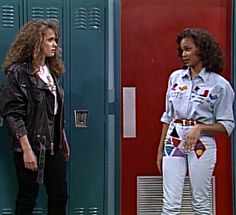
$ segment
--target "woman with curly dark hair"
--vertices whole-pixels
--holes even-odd
[[[59,86],[58,81],[62,74],[64,69],[62,61],[60,59],[60,49],[58,45],[59,33],[59,26],[56,20],[49,19],[47,20],[36,20],[30,21],[22,27],[15,40],[11,45],[3,64],[5,75],[3,86],[0,95],[0,113],[6,121],[14,154],[18,185],[18,192],[16,201],[15,212],[16,215],[32,215],[39,189],[39,184],[44,182],[48,196],[48,215],[66,215],[67,189],[65,165],[65,151],[69,152],[64,130],[64,120],[63,105],[64,97],[63,89]]]
[[[180,214],[181,208],[181,203],[185,177],[188,170],[191,185],[192,197],[192,207],[195,215],[211,214],[209,199],[209,193],[212,175],[216,161],[216,144],[214,136],[216,134],[230,135],[235,125],[233,109],[234,92],[229,82],[219,75],[223,68],[223,53],[218,43],[210,33],[202,29],[192,28],[187,28],[177,35],[178,53],[184,64],[184,68],[175,71],[170,75],[166,97],[166,109],[161,118],[163,125],[157,156],[157,166],[159,171],[163,173],[163,200],[162,215],[173,215]]]

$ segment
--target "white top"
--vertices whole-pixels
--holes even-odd
[[[58,109],[57,95],[56,90],[56,86],[51,74],[48,67],[45,64],[44,66],[40,66],[40,68],[38,74],[41,79],[47,84],[48,88],[53,94],[55,99],[54,100],[54,114],[56,114]]]

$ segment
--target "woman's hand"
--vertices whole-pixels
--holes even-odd
[[[28,139],[27,135],[25,135],[19,138],[23,153],[23,157],[24,163],[25,168],[29,169],[33,171],[37,171],[38,169],[37,158],[35,154],[32,149]]]
[[[162,129],[161,136],[158,148],[157,156],[157,160],[156,161],[157,167],[159,172],[162,173],[162,166],[163,152],[164,144],[167,132],[169,125],[165,123],[163,123]]]
[[[64,157],[66,161],[68,161],[70,156],[70,148],[68,142],[65,142],[64,145],[64,150],[63,148],[64,152]]]
[[[194,148],[196,144],[199,139],[201,132],[201,125],[195,125],[194,127],[190,129],[190,130],[185,137],[185,142],[184,149],[185,153],[187,153],[194,149]]]
[[[65,129],[63,129],[63,134],[64,140],[63,145],[64,157],[66,161],[68,161],[70,156],[70,148],[68,143],[67,136],[65,132]]]
[[[158,150],[156,164],[157,164],[157,168],[160,173],[162,173],[162,165],[163,151],[162,150]]]
[[[38,170],[37,159],[36,155],[34,153],[31,149],[27,149],[29,150],[24,150],[23,153],[23,157],[25,168],[30,169],[28,170],[36,171]]]

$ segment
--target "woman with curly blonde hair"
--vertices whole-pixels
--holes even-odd
[[[16,169],[18,185],[18,191],[15,209],[15,215],[32,215],[36,202],[39,190],[39,184],[44,183],[48,196],[48,215],[66,215],[67,193],[67,187],[65,165],[65,159],[69,152],[68,144],[66,140],[64,129],[64,93],[58,82],[64,70],[63,64],[60,58],[60,49],[58,45],[59,35],[59,26],[56,20],[49,19],[47,20],[34,20],[30,21],[23,26],[19,32],[15,40],[11,45],[3,64],[5,76],[3,86],[0,92],[0,113],[6,121],[10,136],[11,143],[14,154],[14,160]]]
[[[219,44],[210,33],[205,30],[197,28],[187,28],[178,34],[177,38],[178,50],[178,54],[183,63],[183,68],[175,71],[170,75],[166,97],[166,108],[161,118],[163,125],[157,156],[157,165],[159,172],[163,172],[163,200],[162,215],[176,215],[181,213],[181,203],[186,173],[188,170],[191,185],[192,197],[192,206],[194,215],[211,215],[209,199],[209,193],[212,175],[216,162],[216,148],[215,134],[230,135],[235,125],[233,110],[234,92],[229,82],[218,74],[223,70],[223,54]]]

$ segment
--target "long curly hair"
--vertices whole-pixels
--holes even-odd
[[[183,38],[191,38],[193,39],[195,44],[198,49],[198,55],[200,59],[203,63],[203,66],[206,67],[207,71],[211,72],[220,73],[222,72],[224,65],[224,56],[221,48],[219,44],[213,36],[207,31],[203,29],[199,28],[186,28],[181,32],[177,35],[177,39],[176,41],[178,45],[178,56],[182,58],[182,49],[180,48],[180,44]]]
[[[59,22],[55,19],[47,19],[45,20],[41,19],[37,19],[28,22],[22,27],[16,37],[15,41],[11,45],[5,58],[2,66],[5,73],[7,73],[9,69],[13,64],[18,63],[28,63],[32,65],[32,73],[35,74],[38,70],[40,66],[40,56],[41,48],[44,38],[45,31],[50,28],[54,31],[56,37],[56,41],[58,42],[60,34],[59,26]],[[58,44],[54,57],[46,57],[45,64],[50,68],[48,69],[58,77],[62,75],[64,71],[64,66],[60,58],[61,56],[61,49]]]

